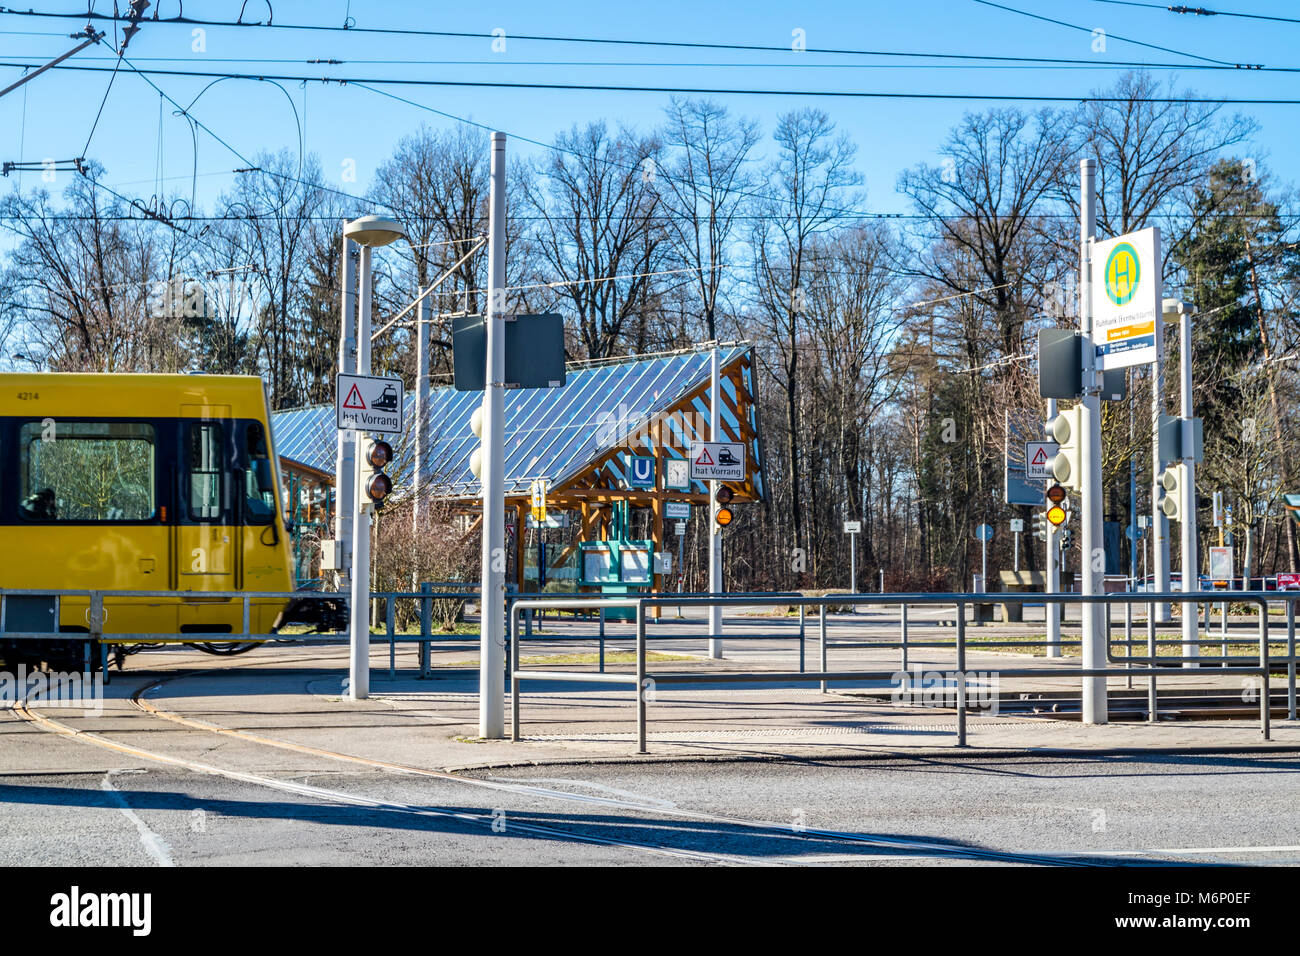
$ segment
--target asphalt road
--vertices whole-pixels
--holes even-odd
[[[975,761],[922,759],[573,765],[487,771],[447,780],[376,771],[281,766],[279,757],[252,770],[241,743],[214,742],[205,759],[219,774],[94,753],[85,761],[80,741],[43,734],[47,771],[22,771],[11,759],[24,748],[0,747],[0,863],[93,865],[650,864],[713,864],[1154,863],[1300,863],[1299,757],[1281,755],[1079,759],[1020,758]],[[10,723],[1,742],[40,731]],[[79,757],[86,766],[76,773],[56,765]]]

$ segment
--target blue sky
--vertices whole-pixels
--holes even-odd
[[[1094,36],[967,0],[794,4],[764,2],[619,4],[580,2],[558,5],[299,2],[274,2],[275,22],[341,25],[348,14],[358,26],[506,33],[506,52],[493,52],[490,39],[406,37],[353,33],[207,27],[203,52],[193,52],[192,27],[146,23],[127,53],[138,67],[283,74],[781,89],[1079,95],[1109,85],[1119,74],[1115,61],[1196,63],[1188,57],[1127,44],[1117,34],[1215,60],[1300,67],[1300,24],[1186,15],[1094,0],[1005,0],[1005,5],[1108,33],[1105,52],[1094,52]],[[168,191],[188,194],[195,165],[199,204],[209,207],[242,162],[200,131],[195,161],[188,124],[165,105],[160,126],[159,96],[137,75],[117,76],[86,154],[108,170],[104,181],[128,195],[149,198],[161,169]],[[766,151],[777,115],[797,105],[816,105],[829,112],[860,146],[859,163],[874,212],[907,211],[894,186],[899,171],[919,162],[937,162],[936,149],[964,111],[997,105],[976,102],[733,95],[714,97],[761,124]],[[349,192],[365,192],[372,172],[402,136],[424,123],[442,128],[454,122],[355,87],[285,84],[304,119],[307,149],[319,155],[326,183]],[[578,91],[517,91],[447,87],[388,89],[409,99],[519,135],[546,141],[572,123],[604,118],[646,129],[660,121],[667,94]],[[0,100],[0,159],[66,159],[82,154],[109,75],[52,71]],[[690,50],[517,40],[519,33],[790,46],[794,30],[803,30],[808,47],[1077,58],[1087,62],[1071,68],[983,68],[930,62],[910,69],[879,64],[917,61],[781,52]],[[297,128],[283,93],[268,84],[231,80],[206,92],[192,113],[249,158],[263,149],[296,148]],[[0,15],[0,61],[43,61],[67,50],[83,22]],[[1300,181],[1295,128],[1300,105],[1239,106],[1263,126],[1250,152],[1286,182]],[[1174,71],[1179,83],[1208,95],[1300,99],[1300,73]],[[1212,9],[1300,17],[1298,5],[1277,0],[1206,0]],[[234,20],[241,0],[189,0],[186,17]],[[154,81],[182,104],[190,101],[208,81],[184,77],[154,77]],[[38,12],[83,10],[83,0],[31,0]],[[107,48],[86,50],[68,64],[112,65]],[[249,0],[244,19],[266,18],[265,3]],[[18,69],[0,67],[0,88],[19,75]],[[229,62],[229,57],[291,60],[261,64]],[[307,65],[314,57],[346,60],[342,66]],[[174,16],[180,4],[160,0],[161,16]],[[515,156],[538,148],[515,142]],[[416,60],[437,62],[392,64],[370,60]],[[354,162],[356,180],[344,178]],[[0,189],[18,184],[14,175]]]

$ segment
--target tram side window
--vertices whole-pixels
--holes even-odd
[[[191,520],[203,522],[219,522],[222,515],[222,470],[223,450],[221,425],[213,421],[190,424],[188,440],[189,507]]]
[[[148,520],[155,516],[156,443],[154,429],[149,424],[112,422],[61,422],[48,420],[23,424],[19,438],[20,470],[19,493],[20,514],[29,520],[59,522],[99,522]]]
[[[247,524],[271,524],[275,514],[275,486],[265,432],[261,422],[252,422],[245,427],[244,518]]]

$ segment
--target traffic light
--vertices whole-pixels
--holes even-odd
[[[473,411],[471,418],[471,429],[476,438],[480,438],[480,444],[471,452],[469,463],[471,471],[475,478],[481,478],[482,464],[482,447],[481,443],[483,426],[483,407],[481,405]]]
[[[1182,461],[1171,464],[1160,474],[1158,484],[1162,493],[1158,503],[1161,510],[1168,519],[1175,521],[1185,520],[1182,511],[1182,495],[1186,482],[1186,465]]]
[[[1081,457],[1082,421],[1082,406],[1077,405],[1061,412],[1047,423],[1046,427],[1048,434],[1059,446],[1059,450],[1049,464],[1050,470],[1057,481],[1066,486],[1078,490],[1082,488],[1083,465]]]
[[[1033,516],[1033,536],[1037,539],[1042,540],[1046,540],[1048,529],[1046,514],[1039,512],[1035,512]]]
[[[1052,504],[1048,509],[1045,516],[1047,521],[1055,528],[1059,528],[1068,518],[1069,514],[1066,507],[1066,502]]]
[[[720,533],[723,528],[731,524],[734,514],[728,506],[734,497],[732,489],[723,483],[718,489],[714,497],[713,514],[714,522],[713,527],[714,533]]]
[[[372,473],[361,481],[362,505],[366,504],[368,499],[377,508],[382,507],[385,499],[392,492],[393,484],[391,478],[384,472],[384,468],[392,462],[393,452],[391,445],[385,441],[365,437],[361,439],[362,460],[371,467]]]

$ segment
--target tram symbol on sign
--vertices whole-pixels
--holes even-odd
[[[397,412],[400,397],[394,384],[389,384],[384,389],[379,398],[373,400],[373,407],[382,411]]]

